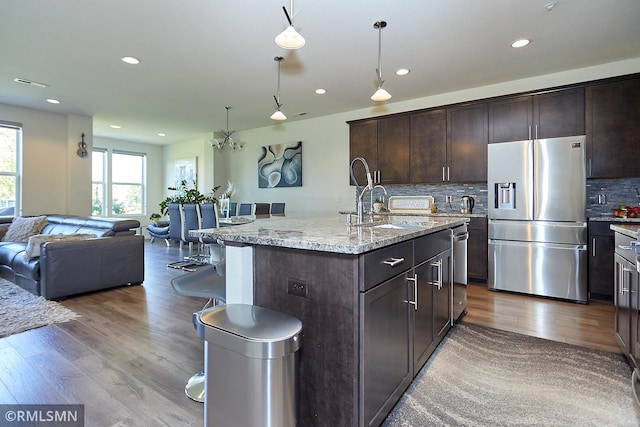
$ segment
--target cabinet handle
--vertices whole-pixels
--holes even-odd
[[[439,291],[442,287],[443,276],[442,273],[443,273],[442,266],[442,259],[439,259],[438,261],[431,263],[432,268],[433,267],[437,267],[437,276],[436,280],[428,283],[432,285],[439,287],[438,288]]]
[[[588,160],[588,176],[592,176],[592,160],[590,157]]]
[[[596,239],[594,236],[592,239],[592,257],[596,257]]]
[[[450,167],[447,167],[447,181],[450,181]]]
[[[538,126],[536,123],[535,128],[535,139],[538,139]]]
[[[623,250],[632,250],[632,246],[617,245],[618,247],[619,248]]]
[[[443,166],[442,169],[442,181],[445,182],[445,166]]]
[[[418,311],[418,275],[414,273],[414,277],[412,278],[407,278],[408,281],[413,281],[414,285],[414,301],[403,301],[406,303],[410,304],[414,306],[414,311]]]
[[[404,262],[406,260],[403,258],[391,258],[387,260],[382,261],[384,262],[383,263],[392,267],[394,267]]]
[[[528,128],[528,139],[531,140],[532,138],[531,125],[529,125]]]

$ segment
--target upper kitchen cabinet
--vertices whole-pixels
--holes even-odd
[[[370,120],[349,123],[350,127],[349,130],[350,134],[349,138],[350,146],[350,162],[357,157],[361,157],[365,159],[371,168],[377,168],[377,120],[374,119]],[[359,185],[366,185],[367,182],[363,165],[359,162],[356,162],[353,167],[354,175]],[[349,176],[350,186],[354,184]]]
[[[640,104],[640,77],[632,79],[622,80],[589,86],[586,89],[586,132],[588,168],[587,172],[589,178],[615,178],[636,177],[640,176]]]
[[[491,143],[581,135],[585,133],[585,97],[583,88],[571,88],[533,95],[519,96],[489,102],[489,142]]]
[[[447,159],[446,155],[447,133],[447,114],[445,109],[439,109],[437,110],[429,110],[417,113],[411,115],[411,156],[410,177],[411,183],[429,183],[442,182],[445,178],[443,171],[446,166]]]
[[[482,102],[447,109],[447,164],[443,174],[447,182],[487,182],[487,135],[488,122],[487,103]]]
[[[475,103],[462,106],[443,109],[427,110],[411,114],[411,183],[476,182],[486,181],[487,163],[487,103]]]
[[[350,122],[350,161],[357,157],[363,157],[369,165],[374,182],[381,184],[409,183],[409,156],[410,134],[410,120],[408,114],[389,117],[355,122]],[[354,167],[354,174],[360,186],[367,181],[361,164],[357,163]]]

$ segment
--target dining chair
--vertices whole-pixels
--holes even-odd
[[[172,203],[167,205],[168,212],[169,216],[169,239],[178,241],[181,249],[183,245],[182,236],[182,216],[180,210],[180,204]]]
[[[249,203],[240,203],[239,206],[238,212],[238,216],[247,216],[254,215],[255,213],[255,204]]]
[[[229,216],[236,216],[239,214],[237,213],[238,203],[236,202],[230,202],[229,205]]]
[[[216,266],[216,268],[223,268],[222,264],[225,258],[225,250],[222,241],[214,238],[209,238],[200,236],[199,241],[206,248],[208,248],[208,255],[206,255],[209,264]],[[203,229],[216,229],[220,227],[219,216],[217,204],[211,203],[204,203],[199,205],[201,214],[202,226]]]
[[[270,214],[273,216],[285,216],[286,212],[286,204],[284,203],[277,202],[271,204]]]
[[[270,211],[270,204],[268,203],[255,203],[254,206],[255,206],[254,213],[256,217],[269,217]]]
[[[191,254],[193,243],[200,243],[199,237],[190,235],[188,231],[200,229],[202,221],[199,206],[198,204],[180,204],[180,214],[182,221],[182,229],[181,238],[183,242],[189,243],[189,251]]]

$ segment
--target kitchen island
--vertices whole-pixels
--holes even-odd
[[[259,305],[295,316],[303,322],[303,343],[300,360],[299,426],[359,426],[380,424],[451,326],[451,230],[469,220],[463,217],[387,216],[364,226],[347,226],[345,214],[289,214],[285,217],[258,219],[248,224],[195,231],[200,235],[223,240],[226,245],[227,302]]]

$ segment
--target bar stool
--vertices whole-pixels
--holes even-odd
[[[178,276],[171,280],[171,286],[177,294],[184,296],[209,298],[202,310],[212,306],[226,303],[226,280],[222,273],[213,266],[206,266],[196,271]],[[203,403],[205,395],[205,371],[200,371],[192,376],[188,381],[185,387],[185,394],[190,398],[195,401]],[[196,321],[199,312],[195,312],[191,317],[197,332],[198,330]]]

